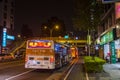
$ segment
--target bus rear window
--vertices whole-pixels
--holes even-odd
[[[29,60],[34,60],[34,57],[29,57]]]
[[[34,40],[32,40],[28,41],[28,45],[27,43],[28,48],[51,48],[52,46],[52,42],[48,40],[47,41],[45,40],[46,41],[42,40],[36,40],[38,41]]]
[[[44,57],[44,60],[49,60],[49,58],[48,57]]]

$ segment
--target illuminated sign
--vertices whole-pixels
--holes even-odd
[[[115,29],[112,29],[112,30],[103,35],[100,40],[101,40],[100,44],[103,44],[113,41],[115,37],[114,34],[115,30],[114,32]]]
[[[52,43],[49,41],[37,40],[30,40],[32,41],[28,41],[28,48],[51,48],[52,47]]]
[[[70,37],[67,35],[65,35],[64,38],[67,39]]]
[[[119,1],[120,0],[102,0],[102,3],[111,3]]]
[[[7,29],[5,28],[3,28],[3,32],[2,41],[2,47],[6,47],[6,41],[7,33]]]
[[[115,7],[116,19],[120,18],[120,2],[116,2],[118,3],[115,3]]]
[[[116,53],[115,46],[115,42],[111,42],[110,44],[111,48],[111,61],[112,63],[116,63]]]
[[[15,40],[15,37],[10,35],[7,35],[7,39],[14,40]]]

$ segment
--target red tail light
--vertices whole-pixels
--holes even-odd
[[[28,60],[28,56],[25,57],[25,62],[29,61]]]
[[[50,58],[50,63],[54,62],[54,57],[52,55]]]

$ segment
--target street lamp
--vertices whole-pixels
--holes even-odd
[[[44,29],[47,29],[47,27],[50,31],[50,37],[52,37],[53,30],[55,29],[59,29],[59,27],[60,26],[56,25],[52,28],[48,28],[47,26],[44,26]]]

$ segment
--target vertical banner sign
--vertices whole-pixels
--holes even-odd
[[[6,41],[7,33],[7,29],[5,28],[3,28],[3,32],[2,39],[2,47],[6,47]]]
[[[116,63],[116,55],[115,46],[115,42],[111,42],[110,44],[111,50],[111,63]]]
[[[116,19],[120,18],[120,2],[116,2],[115,5],[115,14],[116,12],[115,16],[116,14]]]

